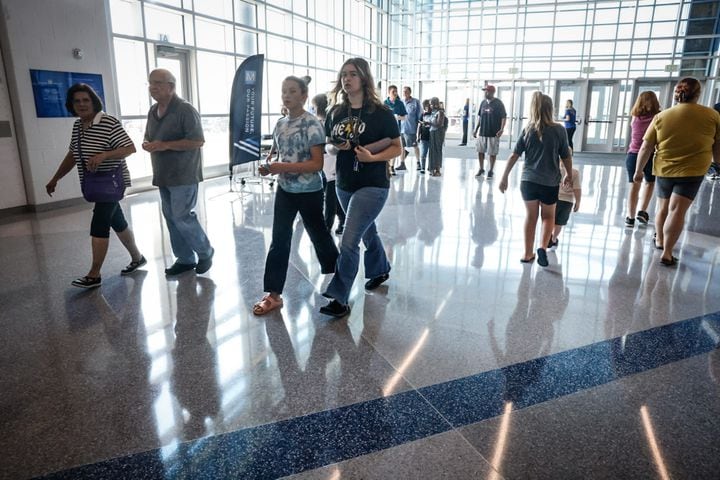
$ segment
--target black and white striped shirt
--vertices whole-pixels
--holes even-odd
[[[99,153],[133,145],[132,141],[117,119],[102,112],[98,112],[94,118],[91,126],[83,131],[81,119],[77,119],[74,125],[69,149],[72,153],[78,169],[81,183],[83,179],[83,162],[87,163],[88,159]],[[130,174],[124,158],[105,159],[98,167],[98,171],[108,171],[122,165],[124,183],[127,188],[131,185]]]

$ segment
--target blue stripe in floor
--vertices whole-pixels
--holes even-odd
[[[506,401],[512,401],[516,410],[611,382],[627,376],[711,351],[720,345],[720,311],[691,319],[609,340],[467,377],[379,399],[184,443],[165,458],[161,449],[136,454],[62,471],[42,477],[48,479],[96,479],[117,478],[140,479],[172,479],[275,478],[316,468],[406,443],[501,415]]]

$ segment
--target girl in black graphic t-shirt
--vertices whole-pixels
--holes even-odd
[[[331,299],[329,304],[321,308],[321,313],[341,318],[351,312],[348,304],[350,291],[359,267],[360,241],[365,244],[364,263],[367,281],[364,286],[370,290],[377,288],[389,278],[390,266],[376,228],[375,220],[381,211],[388,196],[389,184],[387,173],[387,161],[401,155],[401,145],[398,126],[393,114],[379,99],[374,89],[374,81],[367,61],[361,58],[353,58],[346,61],[339,72],[336,85],[330,94],[334,105],[326,118],[326,132],[329,142],[338,149],[336,172],[337,176],[336,185],[338,198],[346,214],[345,228],[341,243],[335,274],[323,295]]]

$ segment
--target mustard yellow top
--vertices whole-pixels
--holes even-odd
[[[653,174],[662,177],[680,177],[703,176],[707,171],[712,159],[712,148],[714,143],[720,140],[720,114],[713,109],[693,103],[680,103],[656,115],[642,139],[656,144],[656,151],[654,159]]]

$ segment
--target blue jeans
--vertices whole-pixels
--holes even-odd
[[[426,169],[426,166],[429,149],[429,140],[420,140],[419,144],[420,154],[421,169],[424,170]]]
[[[353,192],[349,192],[337,188],[338,199],[346,213],[345,228],[340,247],[340,254],[338,258],[335,274],[327,288],[325,294],[343,304],[347,304],[350,292],[359,268],[360,250],[360,240],[365,245],[364,262],[366,278],[374,278],[390,272],[390,266],[381,240],[378,235],[375,220],[380,213],[388,197],[389,189],[377,187],[365,187]]]
[[[197,202],[198,184],[177,186],[159,187],[163,214],[165,218],[169,233],[172,249],[178,263],[187,264],[192,264],[196,262],[196,253],[199,258],[208,258],[212,253],[212,247],[194,211]]]

